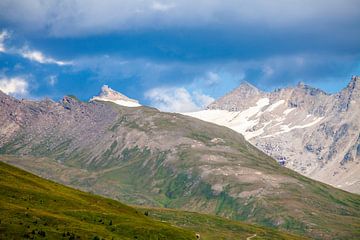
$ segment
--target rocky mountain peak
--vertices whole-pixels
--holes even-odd
[[[299,81],[297,85],[297,88],[305,88],[306,86],[306,85],[303,81]]]
[[[261,92],[260,90],[251,84],[245,81],[243,82],[239,85],[240,86],[233,91],[235,91],[239,93],[248,94],[257,94]]]
[[[96,101],[94,100],[104,101],[108,101],[113,102],[119,105],[130,107],[136,107],[141,106],[138,101],[130,98],[112,89],[107,85],[103,85],[100,93],[98,96],[94,96],[90,101]]]
[[[72,109],[81,103],[81,101],[74,96],[70,95],[68,96],[64,96],[60,102],[61,105],[66,109],[70,110]]]
[[[215,101],[208,106],[207,109],[219,109],[233,111],[239,111],[249,107],[250,106],[256,104],[256,102],[266,93],[264,93],[254,86],[247,82],[242,82],[239,87],[238,87],[228,94],[221,98]]]
[[[335,95],[336,101],[337,99],[337,104],[334,105],[334,109],[338,111],[348,111],[348,109],[352,106],[353,106],[358,109],[358,102],[360,98],[360,77],[358,76],[353,76],[351,80],[347,86],[341,91]]]
[[[212,103],[206,111],[201,111],[187,114],[200,119],[228,127],[244,135],[246,139],[263,151],[277,159],[280,163],[307,176],[317,179],[352,192],[360,192],[359,177],[353,178],[360,175],[360,148],[359,144],[360,114],[359,108],[360,98],[360,76],[353,76],[349,84],[338,93],[330,94],[301,82],[295,86],[284,88],[268,93],[260,91],[248,84],[243,84],[236,89]]]
[[[360,76],[353,76],[347,87],[349,89],[356,90],[354,89],[359,90],[360,90]]]
[[[311,86],[304,83],[305,82],[300,81],[296,86],[295,89],[294,87],[295,91],[305,92],[303,93],[313,96],[321,94],[327,95],[327,93],[323,91],[322,90]]]
[[[103,85],[100,92],[99,97],[107,98],[109,99],[116,100],[120,100],[135,101],[122,94],[121,93],[116,91],[112,89],[107,85]]]

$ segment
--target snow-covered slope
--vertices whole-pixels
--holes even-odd
[[[256,105],[249,108],[243,111],[232,111],[215,109],[211,110],[209,109],[196,112],[184,113],[186,115],[198,118],[202,120],[226,126],[244,135],[247,140],[249,140],[260,135],[262,138],[274,136],[283,133],[296,129],[307,128],[320,122],[324,117],[319,117],[309,114],[303,119],[298,119],[294,111],[289,117],[288,115],[296,108],[286,108],[285,101],[281,100],[272,104],[269,103],[269,98],[262,98],[257,101]],[[265,136],[264,133],[270,131],[274,133]],[[291,123],[289,118],[293,118]]]
[[[353,192],[360,193],[360,84],[360,77],[353,77],[349,85],[337,94],[328,94],[322,91],[300,83],[294,88],[280,89],[270,93],[263,92],[248,83],[244,83],[230,93],[210,104],[206,110],[184,114],[200,119],[228,127],[244,135],[246,139],[263,151],[277,159],[280,163],[307,176]]]
[[[104,101],[108,101],[113,102],[119,105],[129,107],[137,107],[141,106],[138,101],[130,98],[112,89],[106,85],[105,84],[102,88],[100,93],[99,96],[95,96],[89,101],[96,101],[94,100]]]

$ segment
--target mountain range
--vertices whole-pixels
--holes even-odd
[[[354,76],[346,87],[336,94],[329,94],[319,89],[300,83],[295,87],[290,87],[269,92],[264,92],[248,83],[244,83],[228,94],[210,104],[206,110],[184,114],[228,127],[240,133],[257,148],[276,159],[279,163],[304,175],[354,193],[360,193],[360,77]]]
[[[59,102],[46,99],[41,101],[19,100],[0,92],[0,160],[15,165],[41,176],[66,185],[105,196],[131,204],[171,208],[214,214],[236,220],[242,220],[319,239],[355,239],[360,237],[360,196],[337,189],[306,177],[282,166],[275,160],[256,148],[240,134],[228,128],[180,114],[160,112],[156,109],[142,106],[127,107],[113,103],[119,100],[125,100],[123,96],[111,92],[111,101],[95,99],[89,102],[83,102],[72,96],[66,96]],[[108,96],[110,89],[105,87],[99,96]]]

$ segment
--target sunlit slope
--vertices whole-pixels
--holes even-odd
[[[143,212],[148,212],[149,216],[153,218],[171,223],[177,226],[192,230],[201,235],[201,239],[211,240],[228,239],[235,240],[260,239],[276,240],[287,239],[309,239],[304,237],[296,236],[273,229],[252,225],[239,221],[234,221],[219,217],[191,212],[157,208],[135,207]]]
[[[63,237],[66,239],[97,239],[102,238],[113,239],[195,239],[195,233],[191,231],[186,230],[153,220],[142,213],[132,208],[115,201],[69,188],[41,178],[1,162],[0,163],[0,217],[1,221],[0,230],[0,239],[16,239],[38,237],[45,237],[49,239],[60,239]]]
[[[260,239],[304,239],[270,229],[202,214],[160,209],[135,209],[115,201],[66,187],[62,185],[46,180],[4,163],[0,162],[0,239],[38,238],[57,239],[140,239],[196,239],[195,233],[200,234],[202,239],[244,239],[255,235]]]

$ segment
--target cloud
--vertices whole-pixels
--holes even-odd
[[[69,61],[65,61],[57,60],[55,59],[44,55],[41,51],[37,50],[32,50],[27,46],[23,46],[22,48],[14,47],[16,46],[5,47],[5,40],[10,38],[10,34],[6,30],[2,30],[0,33],[0,52],[6,53],[9,54],[14,54],[22,56],[23,58],[43,64],[55,64],[60,66],[69,65],[73,63]]]
[[[159,2],[154,2],[151,7],[153,7],[151,8],[157,11],[165,12],[175,7],[175,5],[173,4],[167,4]]]
[[[359,10],[360,2],[356,0],[333,1],[321,0],[314,1],[310,0],[295,1],[241,0],[202,0],[198,1],[188,0],[161,1],[145,0],[106,0],[102,1],[94,0],[75,0],[49,1],[35,0],[31,1],[15,0],[1,0],[0,5],[1,12],[0,20],[27,30],[44,30],[56,36],[61,36],[103,33],[116,30],[126,30],[134,28],[148,28],[170,26],[192,27],[221,25],[234,26],[240,26],[265,25],[271,28],[293,27],[304,24],[313,27],[317,25],[342,28],[342,24],[359,21]],[[174,9],[176,4],[176,10],[169,14],[158,15],[158,11],[168,11]],[[331,24],[337,22],[337,26]]]
[[[195,98],[195,100],[200,108],[203,109],[215,100],[215,99],[205,94],[204,94],[200,91],[194,91],[193,94]]]
[[[201,109],[215,99],[210,97],[199,92],[194,92],[192,96],[185,88],[181,87],[177,88],[173,87],[168,88],[164,87],[162,88],[155,88],[150,90],[145,93],[145,97],[151,101],[151,105],[163,111],[172,112],[187,112],[196,111]]]
[[[43,64],[55,64],[60,66],[69,65],[71,64],[71,62],[67,62],[54,59],[50,57],[45,56],[43,53],[37,50],[30,50],[26,48],[23,48],[25,49],[19,51],[19,54],[23,57],[32,61],[34,61]]]
[[[210,86],[218,84],[220,81],[221,80],[219,75],[220,74],[211,71],[207,72],[205,78],[203,78],[204,81],[206,85]]]
[[[16,96],[24,96],[28,94],[28,82],[24,79],[20,77],[6,78],[8,77],[3,77],[1,78],[0,79],[0,90],[7,94],[13,95]]]
[[[6,50],[5,45],[5,41],[8,37],[9,39],[9,34],[6,30],[2,30],[0,33],[0,52],[5,52]]]

